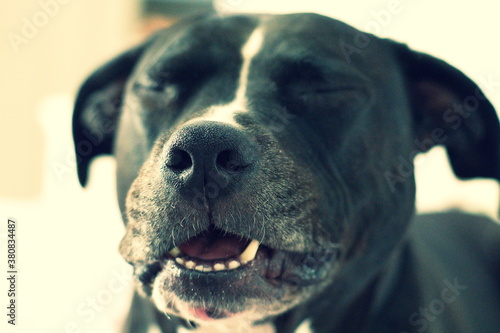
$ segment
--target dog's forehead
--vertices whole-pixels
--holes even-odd
[[[250,16],[236,16],[225,18],[209,17],[183,21],[171,27],[159,32],[154,38],[154,42],[148,50],[147,63],[150,65],[163,65],[170,66],[180,61],[197,61],[210,58],[215,60],[226,61],[238,53],[241,46],[259,23],[259,18]]]
[[[162,69],[159,65],[170,66],[180,61],[189,62],[195,62],[201,59],[215,63],[241,62],[241,51],[255,30],[260,30],[263,37],[259,45],[257,58],[266,59],[272,58],[275,62],[281,58],[289,59],[298,61],[309,56],[335,58],[350,65],[350,57],[355,48],[359,56],[360,32],[352,27],[334,19],[315,14],[301,14],[283,15],[254,15],[219,17],[211,17],[194,21],[187,21],[166,30],[159,34],[157,40],[149,51],[150,56],[157,61],[148,61],[149,64],[156,64],[155,69]],[[363,54],[369,55],[370,49],[362,47]]]
[[[200,18],[178,24],[161,32],[138,67],[135,80],[165,86],[170,85],[174,93],[196,92],[190,95],[190,107],[183,112],[179,120],[209,120],[226,122],[236,126],[235,115],[249,111],[260,112],[252,106],[266,94],[266,109],[272,109],[270,105],[289,85],[310,82],[296,79],[313,75],[310,79],[339,85],[344,84],[360,85],[370,82],[384,82],[378,76],[385,75],[384,64],[374,63],[375,59],[387,59],[388,57],[374,57],[369,54],[384,52],[378,39],[372,36],[369,47],[358,48],[355,52],[351,50],[365,34],[339,21],[316,14],[290,14],[286,15],[253,15]]]

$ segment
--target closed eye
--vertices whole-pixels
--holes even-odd
[[[302,94],[300,98],[303,102],[316,110],[316,112],[323,110],[337,110],[343,113],[358,110],[363,108],[370,104],[370,94],[361,89],[355,88],[345,88],[343,89],[337,89],[328,91],[324,90],[312,93]]]
[[[175,84],[167,83],[163,82],[163,83],[153,80],[149,78],[142,78],[142,80],[135,81],[133,84],[133,89],[137,91],[138,90],[142,91],[143,94],[149,94],[153,96],[157,96],[164,100],[173,101],[177,99],[179,95],[179,86]]]
[[[354,110],[369,104],[374,94],[371,89],[372,84],[370,80],[357,71],[350,68],[346,68],[334,61],[313,57],[306,57],[299,60],[285,60],[281,62],[281,66],[277,66],[272,76],[278,87],[280,97],[289,110],[296,110],[295,113],[303,115],[308,114],[316,114],[335,110],[344,111]]]
[[[140,81],[135,81],[133,85],[134,90],[135,89],[139,89],[148,90],[156,92],[163,92],[165,86],[164,85],[159,83],[152,80],[142,80]]]
[[[370,104],[372,94],[368,88],[355,86],[323,87],[313,87],[302,87],[289,90],[286,100],[293,103],[298,103],[297,107],[301,110],[316,114],[324,112],[330,112],[334,110],[337,110],[341,112],[353,111],[364,107]]]
[[[349,92],[354,90],[358,90],[361,88],[356,87],[347,86],[343,87],[325,87],[321,88],[321,87],[317,88],[305,89],[303,91],[299,90],[296,92],[300,95],[319,94],[329,94],[342,93]]]

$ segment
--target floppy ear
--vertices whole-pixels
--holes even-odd
[[[438,144],[445,146],[455,174],[461,178],[486,177],[500,179],[500,127],[498,117],[492,105],[486,98],[477,85],[460,71],[443,61],[422,53],[412,51],[405,45],[394,43],[396,54],[402,66],[403,72],[406,78],[415,121],[417,137],[415,144],[419,150],[425,151]]]
[[[146,43],[122,54],[98,69],[84,82],[79,91],[74,108],[73,119],[73,136],[76,154],[76,161],[79,181],[82,186],[86,186],[89,164],[93,158],[102,154],[111,154],[112,150],[115,132],[120,114],[124,89],[127,81],[148,43]]]

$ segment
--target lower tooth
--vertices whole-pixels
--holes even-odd
[[[230,269],[234,269],[239,267],[240,265],[240,263],[238,261],[234,260],[232,260],[232,261],[228,263],[228,268]]]
[[[213,268],[216,271],[220,271],[225,269],[225,265],[220,263],[218,263],[214,265]]]
[[[241,266],[240,262],[236,260],[232,260],[225,264],[223,263],[217,263],[212,266],[200,264],[197,265],[194,261],[190,260],[185,260],[179,257],[178,257],[174,259],[177,263],[189,269],[193,269],[202,272],[220,271],[228,269],[230,270],[235,269]]]
[[[198,265],[193,268],[196,270],[202,272],[209,272],[213,271],[213,270],[211,266],[202,265]]]
[[[195,262],[191,261],[187,261],[186,263],[185,261],[185,265],[188,269],[192,269],[196,266]]]

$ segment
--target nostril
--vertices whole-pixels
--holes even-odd
[[[179,149],[172,149],[172,150],[168,156],[166,164],[171,170],[180,172],[189,169],[192,165],[193,163],[191,157],[186,151]]]
[[[238,152],[234,150],[224,150],[218,154],[216,162],[218,168],[225,171],[236,173],[241,172],[250,165],[250,163],[246,163]]]

